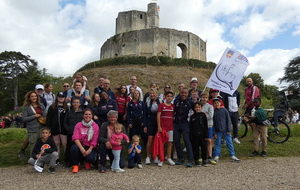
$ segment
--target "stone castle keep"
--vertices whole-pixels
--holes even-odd
[[[144,56],[148,57],[155,56],[168,56],[172,58],[177,58],[177,45],[182,51],[182,58],[195,59],[206,61],[206,43],[196,35],[190,32],[164,28],[159,28],[159,17],[156,3],[149,3],[147,12],[144,12],[135,10],[123,12],[119,12],[116,22],[116,34],[104,43],[101,48],[100,59],[111,58],[121,56]]]

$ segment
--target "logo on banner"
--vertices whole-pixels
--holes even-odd
[[[227,58],[231,58],[233,56],[234,52],[235,51],[229,50],[226,55]]]
[[[239,62],[245,63],[249,63],[248,60],[244,55],[240,54],[235,60]]]

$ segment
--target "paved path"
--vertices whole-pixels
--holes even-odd
[[[227,160],[221,160],[218,165],[206,167],[198,167],[188,168],[184,166],[170,166],[165,162],[164,166],[160,168],[153,164],[140,169],[126,169],[125,173],[115,173],[108,171],[103,175],[96,170],[88,170],[82,169],[76,174],[71,173],[71,169],[63,169],[60,167],[56,169],[56,174],[51,174],[46,171],[42,173],[37,173],[32,166],[0,168],[0,189],[65,189],[300,189],[300,159],[296,157],[272,158],[265,158],[257,157],[244,160],[240,163],[232,163]]]

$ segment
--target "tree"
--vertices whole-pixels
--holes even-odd
[[[29,66],[37,67],[37,63],[35,60],[31,59],[29,55],[25,56],[21,52],[9,51],[5,51],[0,54],[0,73],[1,73],[4,80],[4,83],[6,88],[9,93],[10,99],[11,97],[14,101],[14,106],[18,106],[18,93],[20,80],[22,80],[21,76],[25,73],[26,73]]]
[[[288,65],[284,68],[285,72],[283,77],[278,79],[278,80],[280,83],[285,82],[290,83],[290,86],[296,86],[298,89],[300,86],[300,56],[299,56],[297,57],[296,57],[288,63]]]

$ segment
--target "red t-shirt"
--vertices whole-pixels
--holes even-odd
[[[34,107],[36,114],[38,114],[42,115],[42,111],[40,107],[38,106],[36,107]]]
[[[125,113],[126,104],[125,99],[123,96],[118,96],[116,93],[115,95],[116,100],[118,107],[118,114],[120,115],[124,115]]]
[[[126,103],[131,101],[132,99],[129,95],[126,100]]]
[[[161,112],[160,122],[161,126],[161,128],[166,130],[167,131],[173,130],[173,125],[174,109],[174,104],[172,104],[169,106],[164,103],[161,103],[160,105],[159,103],[158,110],[156,111]]]

